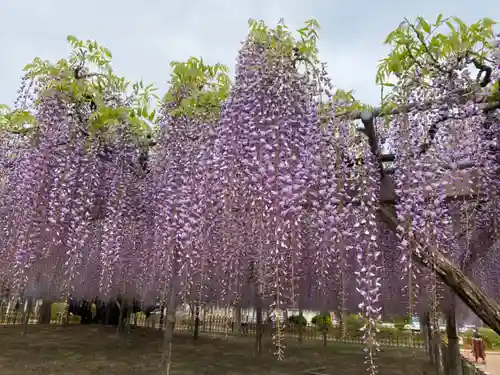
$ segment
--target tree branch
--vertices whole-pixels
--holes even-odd
[[[426,53],[430,58],[432,62],[432,64],[436,69],[442,73],[447,74],[451,73],[450,72],[446,72],[441,66],[439,62],[436,58],[431,52],[421,32],[418,30],[416,28],[407,18],[404,18],[404,19],[406,23],[411,29],[415,34],[417,38],[424,48],[424,49]]]
[[[480,319],[498,334],[500,335],[500,307],[495,301],[491,299],[477,286],[470,280],[465,275],[460,269],[436,249],[431,249],[427,248],[432,254],[433,265],[435,265],[436,272],[439,277]],[[413,246],[412,255],[412,259],[424,267],[428,268],[431,263],[430,259],[426,259],[422,251],[418,250],[420,244],[416,242],[417,246]],[[385,206],[381,206],[380,211],[382,216],[389,225],[391,229],[396,230],[398,223],[396,216],[391,212]]]

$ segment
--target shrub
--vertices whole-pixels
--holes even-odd
[[[55,320],[59,322],[61,322],[65,319],[65,315],[64,317],[65,311],[66,303],[62,302],[56,302],[51,304],[51,320]],[[81,317],[76,315],[70,315],[69,320],[70,323],[78,323],[81,321]]]
[[[403,338],[408,338],[413,335],[414,336],[418,336],[418,334],[413,334],[410,332],[406,332],[397,328],[396,328],[383,327],[379,328],[380,333],[377,333],[377,337],[390,339]]]
[[[142,311],[136,313],[137,320],[140,322],[142,322],[146,320],[146,314]]]
[[[306,326],[307,324],[307,320],[304,316],[298,315],[293,315],[288,318],[288,322],[291,324],[299,326]]]
[[[486,349],[500,350],[500,336],[490,328],[479,328],[479,333],[483,339]],[[473,330],[468,330],[463,336],[467,341],[470,345],[473,333]]]
[[[408,317],[396,317],[393,319],[395,326],[395,328],[402,331],[403,329],[404,331],[404,326],[411,323],[410,318]]]
[[[315,325],[316,327],[322,329],[324,326],[325,328],[325,316],[318,314],[311,319],[311,323]],[[326,317],[326,327],[328,328],[332,326],[332,320],[330,314],[327,314]]]
[[[403,331],[404,329],[404,325],[405,327],[406,323],[401,321],[397,321],[399,322],[395,322],[395,329],[400,330],[398,331]]]
[[[365,325],[365,321],[362,317],[357,314],[350,314],[345,316],[346,324],[346,328],[349,333],[358,331]]]
[[[53,302],[51,306],[51,320],[55,320],[60,321],[64,314],[66,304],[63,302]]]

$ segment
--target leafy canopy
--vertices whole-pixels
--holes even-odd
[[[419,76],[430,76],[443,71],[443,63],[447,62],[451,57],[459,61],[464,59],[477,58],[482,64],[492,48],[490,41],[494,36],[493,26],[497,23],[489,18],[485,18],[474,23],[469,26],[457,17],[444,18],[441,13],[434,22],[430,24],[422,17],[417,17],[413,23],[406,19],[393,31],[386,37],[385,44],[392,47],[388,57],[382,59],[378,67],[376,78],[376,84],[392,86],[386,81],[391,74],[401,77],[404,72],[414,72],[418,69]]]
[[[70,58],[61,59],[55,63],[37,58],[24,67],[26,78],[31,82],[37,82],[41,89],[35,102],[35,107],[44,96],[59,93],[58,97],[73,105],[77,112],[86,106],[91,106],[91,114],[87,121],[79,125],[87,128],[83,130],[90,136],[113,136],[118,127],[125,125],[132,135],[132,139],[141,141],[149,137],[157,121],[156,111],[150,109],[152,100],[158,98],[155,94],[156,89],[151,85],[146,85],[141,81],[132,83],[115,74],[111,65],[112,54],[108,49],[91,40],[83,41],[68,35],[67,40],[71,48]],[[12,109],[3,105],[0,117],[0,125],[3,130],[16,133],[29,133],[38,127],[35,114],[27,108],[20,108]]]
[[[182,115],[191,118],[195,117],[206,120],[215,120],[219,116],[221,103],[228,98],[231,83],[228,73],[229,69],[225,66],[221,64],[209,65],[204,63],[202,58],[192,57],[185,62],[172,61],[170,65],[172,69],[170,81],[170,87],[163,99],[163,103],[175,103],[175,107],[171,111],[172,116],[178,116]]]
[[[68,102],[83,106],[91,104],[95,107],[85,125],[90,136],[113,136],[117,128],[126,124],[134,138],[142,144],[145,139],[150,139],[159,119],[151,104],[158,99],[153,85],[146,85],[141,81],[132,83],[115,74],[111,66],[112,56],[108,49],[91,40],[83,41],[68,35],[67,40],[71,48],[70,56],[55,63],[37,58],[24,67],[27,79],[40,83],[44,94],[61,93]],[[391,47],[389,55],[380,61],[374,81],[381,86],[381,112],[390,113],[402,99],[403,94],[399,89],[384,95],[384,88],[402,88],[418,74],[424,84],[426,79],[442,74],[444,69],[451,69],[446,64],[453,58],[455,62],[476,60],[480,63],[491,62],[488,57],[494,47],[491,43],[495,22],[488,17],[468,25],[458,18],[439,15],[435,21],[430,23],[420,16],[414,22],[406,19],[386,38],[385,43]],[[210,122],[216,121],[220,113],[220,107],[230,94],[231,84],[227,67],[221,64],[209,65],[201,58],[193,57],[184,62],[174,61],[170,64],[172,70],[169,89],[162,99],[163,104],[173,104],[169,110],[171,115],[199,119]],[[313,73],[319,75],[318,40],[319,23],[316,19],[307,20],[299,30],[291,31],[281,19],[273,29],[261,21],[250,19],[248,39],[265,46],[270,58],[291,57],[297,64],[302,64]],[[0,108],[0,130],[18,134],[29,134],[37,129],[36,112],[23,107],[12,109],[2,104]],[[336,89],[328,103],[320,102],[320,112],[329,113],[332,102],[338,110],[336,117],[372,108],[356,99],[353,90]],[[498,94],[498,85],[492,88]],[[397,83],[390,82],[396,76]]]
[[[316,62],[318,53],[317,42],[319,38],[318,33],[320,26],[316,19],[311,19],[305,22],[303,27],[297,30],[299,38],[295,38],[293,33],[289,29],[282,18],[275,28],[270,28],[261,20],[257,21],[251,18],[248,23],[250,29],[248,39],[264,46],[273,56],[293,56],[294,53],[299,55],[303,61],[311,63]]]

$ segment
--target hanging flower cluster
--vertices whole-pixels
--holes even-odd
[[[424,58],[433,58],[427,73],[418,60],[409,61],[405,71],[398,75],[401,81],[395,90],[395,96],[404,101],[404,112],[393,119],[390,136],[395,158],[394,166],[398,200],[396,207],[399,222],[398,233],[400,240],[398,246],[406,273],[403,277],[408,280],[405,291],[408,296],[409,313],[413,314],[414,304],[424,297],[430,298],[435,311],[438,307],[441,293],[441,287],[434,272],[427,272],[435,267],[433,252],[436,248],[465,271],[494,243],[495,236],[492,232],[491,220],[487,223],[490,211],[489,202],[495,201],[497,170],[494,164],[496,123],[498,119],[494,112],[485,113],[485,107],[481,98],[489,91],[495,91],[497,83],[496,73],[479,62],[480,57],[469,59],[450,56],[439,60],[428,50]],[[413,32],[418,33],[425,29],[424,21],[420,20],[415,25],[407,22],[397,30],[409,38]],[[416,251],[430,267],[421,275],[411,257]],[[484,92],[471,99],[465,93],[475,86],[481,86]],[[467,65],[472,63],[481,71],[476,81],[471,75]],[[476,27],[485,27],[484,35],[488,34],[489,21],[484,19],[484,25],[478,22]],[[468,193],[472,196],[461,201],[449,200],[454,196],[465,197]],[[418,287],[424,282],[428,290],[422,294]],[[428,305],[427,301],[421,305],[421,311]],[[419,39],[418,43],[426,43]],[[390,38],[397,38],[395,34]]]
[[[91,41],[83,42],[69,36],[68,40],[76,52],[67,60],[60,60],[56,65],[37,59],[25,68],[27,72],[15,110],[8,115],[8,130],[24,134],[27,140],[17,151],[15,159],[8,169],[2,209],[6,213],[3,220],[2,276],[17,295],[27,298],[59,299],[71,295],[76,298],[110,297],[119,294],[132,298],[138,291],[135,277],[140,271],[136,259],[141,257],[142,249],[139,218],[142,211],[140,207],[143,185],[136,175],[142,171],[137,166],[137,155],[140,151],[144,134],[149,132],[129,103],[134,97],[128,97],[114,85],[122,80],[112,74],[89,74],[82,56],[89,53],[98,60],[103,71],[109,70],[110,52]],[[146,115],[146,109],[140,113]]]
[[[386,178],[378,152],[355,130],[356,125],[346,114],[359,104],[336,92],[317,56],[317,22],[308,20],[298,40],[281,21],[274,29],[252,20],[249,34],[238,55],[235,82],[231,87],[225,67],[207,65],[200,59],[172,63],[171,85],[157,114],[149,110],[150,88],[140,83],[133,85],[132,96],[110,69],[110,52],[94,43],[68,38],[75,51],[70,58],[54,65],[35,59],[23,84],[22,95],[10,117],[11,131],[26,132],[26,141],[1,149],[0,202],[0,280],[24,298],[119,298],[151,304],[158,296],[173,309],[180,302],[255,306],[260,310],[267,305],[272,311],[277,358],[283,358],[282,311],[287,308],[318,308],[327,315],[330,308],[358,311],[364,324],[368,371],[376,374],[377,328],[383,308],[401,312],[401,308],[390,303],[403,287],[410,315],[422,299],[432,297],[434,309],[438,308],[439,283],[433,271],[435,248],[461,266],[478,265],[473,277],[486,286],[485,279],[494,273],[496,236],[491,223],[498,211],[497,145],[498,110],[485,115],[482,101],[463,102],[464,92],[476,84],[465,72],[465,61],[443,62],[429,78],[407,67],[412,76],[399,75],[402,83],[393,90],[394,102],[406,110],[393,112],[386,137],[393,148],[397,225],[396,236],[380,219],[381,202],[380,177]],[[465,204],[448,201],[459,185],[463,170],[478,171],[475,185],[477,202]],[[497,66],[484,90],[494,90],[499,75]],[[85,55],[107,74],[89,72]],[[422,273],[414,261],[415,255],[426,270]],[[481,238],[488,238],[483,246],[473,246]],[[429,99],[437,105],[418,107]],[[429,291],[418,291],[423,282]]]

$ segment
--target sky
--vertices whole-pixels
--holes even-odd
[[[249,18],[262,19],[269,25],[275,25],[282,17],[290,28],[297,29],[307,20],[315,17],[321,25],[319,49],[321,59],[327,62],[330,75],[338,88],[355,90],[355,97],[363,102],[374,105],[378,104],[380,92],[375,83],[375,74],[378,61],[387,55],[387,47],[383,45],[384,38],[406,17],[413,19],[419,15],[433,22],[440,12],[447,16],[458,16],[469,24],[485,16],[500,21],[500,7],[497,0],[483,0],[479,2],[464,0],[353,0],[349,1],[325,0],[190,0],[186,1],[162,0],[87,0],[77,2],[73,0],[0,0],[0,103],[12,105],[19,87],[23,67],[35,57],[54,61],[67,56],[69,51],[66,36],[71,34],[80,39],[94,39],[113,52],[113,66],[117,73],[133,81],[141,79],[158,87],[160,93],[165,92],[170,71],[169,62],[186,60],[192,56],[203,57],[207,63],[223,63],[233,71],[238,50],[247,34]]]

